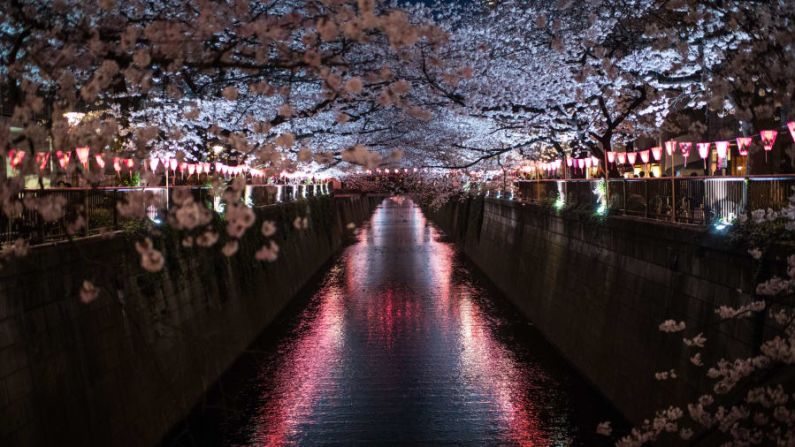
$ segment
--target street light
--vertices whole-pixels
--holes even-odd
[[[86,114],[82,112],[67,112],[63,114],[66,119],[69,126],[75,126],[80,123]]]

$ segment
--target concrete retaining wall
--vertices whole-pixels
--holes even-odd
[[[312,225],[307,232],[292,230],[290,222],[306,205],[289,204],[259,211],[280,224],[276,239],[281,247],[279,260],[270,265],[254,260],[254,253],[262,243],[258,223],[243,240],[238,254],[227,260],[215,249],[179,250],[175,245],[166,250],[167,264],[162,272],[153,274],[142,270],[130,237],[85,239],[71,244],[38,248],[0,270],[0,446],[50,445],[143,446],[156,444],[173,425],[183,419],[213,382],[257,336],[296,293],[343,244],[346,223],[358,223],[369,216],[379,200],[355,195],[343,198],[317,198],[308,202]],[[84,279],[92,279],[101,290],[100,298],[88,305],[79,303],[79,289]]]
[[[689,357],[694,353],[682,347],[681,334],[662,334],[657,326],[666,319],[685,320],[690,328],[704,327],[715,321],[714,308],[720,305],[747,301],[740,291],[752,290],[754,281],[752,260],[747,254],[730,248],[727,239],[698,230],[628,219],[610,219],[601,222],[575,216],[563,217],[548,209],[493,199],[473,199],[451,204],[433,214],[433,219],[458,242],[467,254],[567,358],[634,423],[651,416],[654,408],[690,401],[709,385],[704,378],[705,371],[690,364]],[[704,329],[712,344],[710,351],[730,357],[750,353],[762,330],[762,321],[745,320],[720,329],[722,333]],[[675,368],[683,380],[660,383],[653,378],[654,372]],[[706,357],[704,363],[711,364],[714,359]]]

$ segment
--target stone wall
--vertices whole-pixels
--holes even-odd
[[[178,250],[176,240],[166,247],[166,267],[159,274],[142,271],[130,236],[119,235],[33,249],[30,254],[0,269],[0,446],[52,445],[141,446],[156,444],[173,425],[184,418],[206,390],[343,244],[348,222],[358,223],[368,217],[380,199],[354,196],[310,199],[309,204],[286,204],[258,211],[260,215],[280,223],[276,239],[281,248],[279,259],[271,265],[254,260],[254,252],[260,247],[259,222],[246,236],[236,257],[225,258],[215,249]],[[92,279],[101,290],[100,298],[88,305],[79,303],[79,289],[84,279]],[[303,233],[292,228],[290,221],[308,208],[311,228]]]
[[[654,408],[690,401],[709,385],[704,379],[705,371],[690,364],[689,359],[693,352],[682,347],[681,334],[662,334],[657,327],[666,318],[687,321],[689,337],[696,334],[701,327],[711,343],[711,350],[727,356],[748,354],[763,329],[761,320],[747,320],[716,329],[708,329],[715,320],[714,310],[718,305],[749,301],[742,293],[752,290],[754,269],[749,255],[733,248],[726,238],[702,230],[622,218],[612,218],[600,221],[586,216],[562,216],[549,209],[494,199],[473,199],[451,204],[433,214],[433,219],[460,244],[468,256],[581,372],[634,423],[651,416]],[[684,379],[670,382],[658,382],[653,378],[654,372],[675,369]],[[714,363],[715,359],[705,356],[705,364]]]

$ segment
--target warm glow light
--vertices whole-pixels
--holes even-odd
[[[637,153],[633,152],[628,152],[627,155],[627,157],[629,164],[633,165],[636,163],[637,157]]]
[[[149,160],[149,166],[152,173],[155,173],[157,169],[159,163],[159,159],[155,158],[153,158]]]
[[[619,164],[626,164],[627,160],[627,154],[624,152],[618,152],[617,155],[617,157]]]
[[[80,123],[85,116],[85,113],[79,112],[67,112],[63,114],[66,119],[69,126],[74,126]]]
[[[643,163],[645,164],[649,163],[650,157],[649,158],[650,152],[649,150],[645,150],[640,152],[640,157]]]
[[[176,159],[170,159],[169,162],[169,169],[175,172],[178,166],[178,160]]]
[[[611,151],[608,151],[607,153],[608,163],[614,163],[615,161],[615,152]]]
[[[100,169],[104,169],[106,164],[105,160],[102,154],[95,154],[95,161],[97,165]]]
[[[213,145],[211,149],[212,149],[213,153],[217,155],[223,152],[224,151],[224,147],[220,145]]]

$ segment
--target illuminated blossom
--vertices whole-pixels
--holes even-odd
[[[275,242],[271,240],[266,244],[261,247],[255,254],[255,258],[260,261],[264,261],[271,262],[275,261],[278,257],[279,247]]]
[[[93,301],[97,298],[99,291],[94,285],[91,281],[84,280],[82,286],[80,290],[80,301],[85,304],[89,303]]]
[[[277,229],[275,222],[268,220],[267,220],[262,223],[261,230],[262,235],[266,237],[271,237],[276,233]]]

